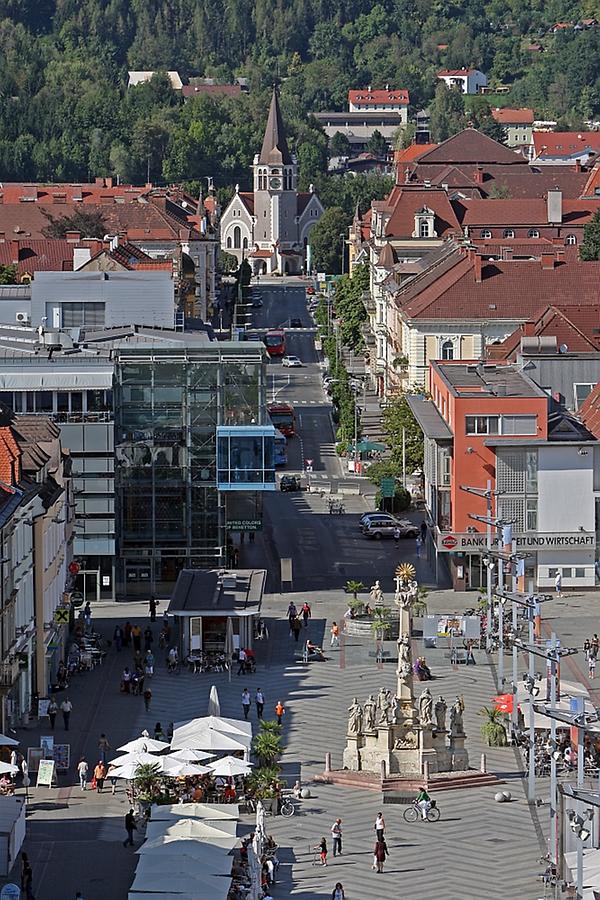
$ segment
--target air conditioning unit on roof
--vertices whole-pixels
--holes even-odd
[[[28,312],[22,311],[16,313],[16,320],[17,324],[26,325],[30,325],[30,316]]]

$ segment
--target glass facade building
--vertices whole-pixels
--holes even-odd
[[[202,346],[177,348],[131,347],[117,351],[114,385],[115,419],[115,483],[117,526],[116,595],[132,597],[168,596],[181,568],[215,568],[226,564],[228,490],[255,492],[274,488],[273,441],[265,404],[265,350],[259,343],[215,342]],[[243,481],[238,472],[234,488],[220,478],[217,462],[217,432],[222,429],[235,453],[247,453],[246,441],[260,442],[260,475]]]

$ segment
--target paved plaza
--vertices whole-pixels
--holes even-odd
[[[440,823],[407,825],[402,818],[403,806],[384,806],[390,856],[383,876],[371,870],[374,819],[382,804],[379,793],[310,782],[324,768],[325,752],[332,752],[333,767],[340,767],[349,705],[354,694],[363,699],[381,686],[395,687],[394,665],[377,665],[369,653],[373,646],[356,638],[344,639],[339,650],[327,651],[328,661],[306,665],[294,658],[295,644],[289,636],[284,612],[290,599],[303,602],[307,594],[269,595],[264,601],[270,629],[269,641],[258,645],[258,672],[255,676],[168,674],[161,662],[152,683],[153,697],[150,713],[145,713],[142,698],[119,694],[119,679],[128,656],[111,648],[103,666],[73,679],[68,693],[75,707],[68,736],[57,721],[56,738],[72,742],[72,768],[55,789],[32,788],[26,847],[33,861],[36,900],[71,899],[81,889],[86,900],[126,897],[135,866],[135,852],[121,847],[126,799],[120,788],[115,795],[79,791],[73,769],[81,753],[94,762],[99,734],[105,731],[113,748],[160,721],[165,728],[169,721],[205,714],[211,684],[217,684],[224,716],[241,716],[240,693],[246,682],[252,693],[259,685],[265,693],[268,716],[279,698],[285,703],[283,774],[291,783],[299,776],[312,792],[292,819],[268,818],[269,829],[280,845],[281,866],[275,897],[327,898],[337,880],[343,881],[349,900],[402,896],[407,898],[442,897],[447,899],[519,897],[532,900],[541,896],[538,858],[544,851],[547,808],[536,809],[527,802],[519,772],[519,760],[514,749],[486,750],[489,769],[498,774],[514,797],[510,805],[494,803],[494,787],[444,792],[436,797],[442,812]],[[426,653],[436,679],[430,688],[450,701],[459,693],[466,700],[465,727],[472,766],[478,767],[483,748],[478,711],[495,694],[494,671],[484,652],[478,652],[476,667],[451,666],[445,650]],[[554,601],[545,622],[579,647],[585,634],[594,631],[600,596]],[[314,614],[307,633],[327,647],[330,622],[341,618],[347,599],[341,590],[308,594]],[[326,868],[314,867],[312,848],[339,815],[343,819],[344,853]],[[95,625],[110,636],[115,623],[140,614],[144,605],[104,605],[95,609]],[[442,592],[430,593],[430,611],[464,607],[464,597]],[[37,745],[41,733],[38,727],[17,734],[23,745]],[[566,677],[584,679],[577,657]],[[547,793],[547,785],[540,784],[540,797]]]

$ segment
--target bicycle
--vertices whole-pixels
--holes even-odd
[[[286,797],[281,801],[280,808],[280,814],[284,817],[288,818],[292,817],[295,813],[295,805],[290,797]]]
[[[413,801],[411,805],[404,811],[403,816],[404,820],[408,823],[412,823],[423,819],[421,810],[416,801]],[[441,815],[440,811],[436,804],[436,800],[432,800],[426,814],[426,820],[429,822],[435,822],[439,820]]]

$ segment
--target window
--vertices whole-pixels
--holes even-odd
[[[527,493],[537,493],[538,486],[537,477],[537,469],[538,465],[537,450],[526,450],[526,487]]]
[[[442,485],[447,486],[451,485],[451,456],[447,454],[443,454],[441,458],[442,479],[441,481]]]
[[[454,360],[454,346],[453,341],[447,340],[442,343],[441,350],[442,360]]]
[[[50,391],[42,391],[37,394],[37,411],[40,412],[49,413],[53,412],[53,393]]]
[[[554,579],[558,573],[558,568],[549,568],[548,571],[548,577]]]
[[[572,568],[568,567],[569,568],[563,568],[562,571],[562,577],[566,579],[568,578],[572,578],[573,576],[573,572]]]
[[[420,220],[419,225],[419,236],[422,238],[426,238],[430,237],[430,229],[428,221]]]
[[[528,232],[528,238],[530,238],[535,239],[540,237],[540,233],[539,230],[535,229],[530,229]]]
[[[71,412],[81,412],[83,407],[83,395],[81,391],[71,392]]]
[[[565,240],[565,244],[568,246],[573,246],[577,244],[577,239],[576,235],[570,234],[566,236]]]
[[[538,503],[537,498],[526,498],[526,531],[530,532],[533,531],[537,531],[537,513]]]
[[[595,384],[591,383],[574,383],[574,390],[575,408],[578,410],[593,388]]]
[[[492,235],[491,231],[488,229],[482,229],[480,233],[480,237],[483,239],[489,239],[493,236]]]
[[[64,328],[84,326],[105,326],[105,303],[101,302],[93,302],[79,303],[61,303],[61,321]]]
[[[575,567],[575,578],[585,578],[586,571],[585,568],[581,568],[577,567],[576,569]]]
[[[506,415],[501,417],[501,435],[537,435],[537,416],[516,416]]]
[[[235,226],[233,233],[233,245],[235,249],[239,249],[241,246],[241,230],[239,226]]]
[[[232,248],[232,240],[231,236],[228,236],[227,239],[227,248],[230,249]]]
[[[506,239],[511,239],[515,237],[515,235],[514,230],[510,229],[505,229],[503,233],[503,237]]]
[[[248,249],[248,241],[247,237],[244,237],[243,240],[242,245],[244,250]]]
[[[478,435],[495,434],[499,433],[499,416],[465,416],[465,430],[466,434]]]

